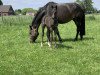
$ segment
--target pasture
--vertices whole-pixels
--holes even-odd
[[[38,43],[33,44],[29,42],[29,25],[31,24],[32,18],[33,17],[27,16],[13,16],[3,17],[3,22],[1,16],[0,18],[0,75],[100,75],[100,33],[100,15],[96,15],[93,17],[97,18],[95,20],[91,19],[90,15],[86,15],[86,34],[83,41],[78,40],[77,42],[73,42],[76,32],[76,27],[73,21],[70,22],[63,25],[59,25],[59,28],[60,34],[63,40],[63,43],[61,44],[58,43],[58,48],[49,48],[45,42],[44,45],[41,49],[41,26],[39,29],[39,35],[37,40],[35,41]],[[46,41],[46,34],[44,40]]]

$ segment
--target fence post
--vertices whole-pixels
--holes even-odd
[[[1,10],[1,16],[3,24],[4,23],[3,14]]]

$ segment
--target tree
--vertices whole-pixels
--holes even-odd
[[[0,5],[3,5],[3,2],[0,0]]]
[[[32,9],[34,8],[25,8],[23,9],[22,10],[22,14],[25,15],[26,15],[27,12],[31,12],[35,13],[37,11]]]
[[[85,7],[86,13],[93,13],[94,9],[92,0],[82,0],[83,3]]]
[[[100,10],[98,10],[97,13],[100,13]]]
[[[16,11],[15,9],[15,14],[18,15],[22,13],[22,10],[21,9],[17,9]]]
[[[77,3],[81,4],[82,2],[83,1],[77,0],[76,1]]]
[[[93,6],[93,4],[92,0],[76,0],[76,2],[85,7],[86,14],[87,13],[93,13],[95,9]]]

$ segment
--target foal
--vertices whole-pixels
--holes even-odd
[[[54,39],[55,45],[56,48],[56,36],[58,27],[56,26],[58,26],[58,22],[56,16],[55,18],[55,14],[51,15],[53,16],[47,15],[45,15],[42,20],[42,37],[41,48],[43,46],[43,42],[44,30],[45,26],[47,29],[47,35],[48,43],[49,47],[51,47],[53,39]],[[53,31],[54,33],[54,38],[53,35]]]

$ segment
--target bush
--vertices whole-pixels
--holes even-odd
[[[95,16],[93,15],[92,15],[88,17],[90,21],[91,20],[95,20]]]

